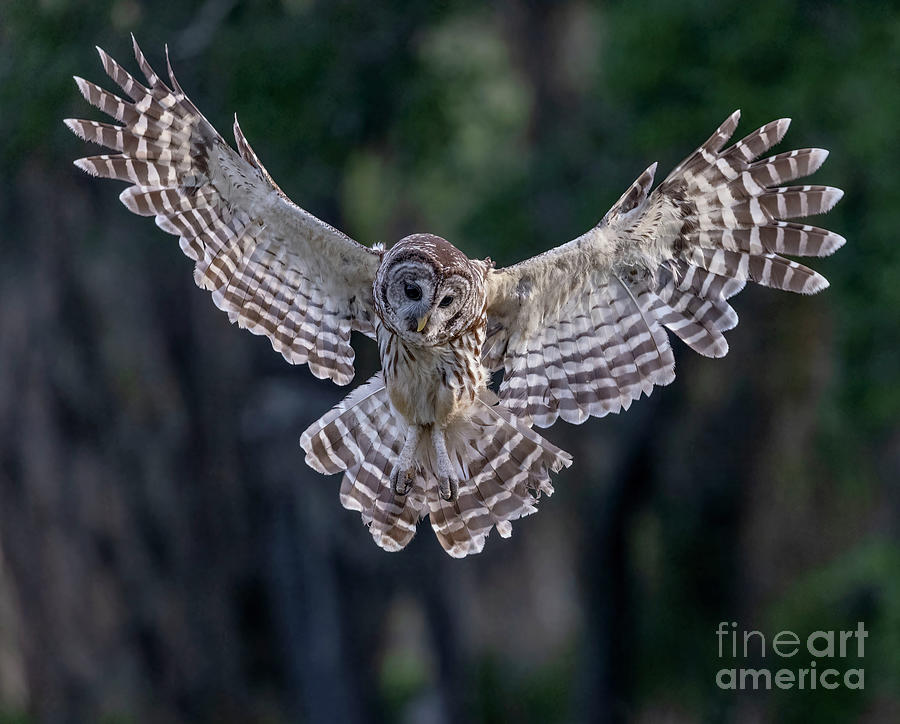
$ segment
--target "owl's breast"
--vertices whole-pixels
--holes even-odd
[[[484,335],[474,331],[444,345],[428,346],[409,345],[379,324],[378,339],[386,386],[393,406],[409,423],[422,425],[433,424],[443,425],[466,412],[486,383],[486,375],[480,362],[481,347]]]

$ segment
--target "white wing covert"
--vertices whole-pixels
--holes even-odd
[[[372,285],[381,254],[362,245],[293,204],[275,184],[246,141],[235,118],[234,133],[239,153],[232,149],[190,101],[180,87],[167,60],[171,89],[155,74],[134,41],[135,56],[148,84],[144,86],[101,49],[97,48],[106,73],[126,92],[132,103],[76,76],[76,84],[87,101],[123,124],[116,125],[73,119],[64,121],[82,139],[104,145],[120,153],[78,159],[75,164],[90,174],[132,183],[119,197],[128,209],[139,215],[155,216],[158,227],[180,237],[181,250],[196,262],[194,276],[197,285],[212,292],[215,304],[228,314],[230,321],[270,339],[273,348],[293,364],[307,363],[313,375],[346,385],[352,379],[354,354],[350,342],[351,329],[374,337]]]
[[[499,395],[511,412],[545,428],[560,418],[573,423],[628,408],[632,400],[674,380],[674,359],[664,327],[696,351],[710,357],[724,356],[729,348],[722,333],[737,325],[737,315],[727,301],[748,282],[809,295],[827,287],[827,281],[819,274],[780,255],[827,256],[845,243],[841,236],[812,226],[782,221],[827,212],[843,196],[840,190],[824,186],[781,186],[817,170],[828,155],[822,148],[797,150],[754,161],[782,138],[790,122],[786,118],[768,124],[723,151],[739,120],[738,110],[650,194],[656,163],[638,178],[595,228],[569,243],[508,268],[492,270],[488,280],[488,333],[484,361],[492,369],[505,369]]]

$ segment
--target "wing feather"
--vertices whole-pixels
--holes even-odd
[[[293,204],[276,185],[248,143],[235,117],[234,132],[238,152],[231,148],[186,96],[174,76],[166,53],[170,88],[152,69],[135,41],[134,54],[147,82],[145,86],[102,50],[97,49],[105,71],[131,100],[127,100],[79,77],[74,80],[85,99],[123,125],[68,118],[64,123],[80,137],[118,152],[77,159],[76,166],[93,175],[132,183],[119,197],[125,206],[137,215],[154,216],[158,227],[179,237],[180,248],[196,263],[194,275],[197,285],[212,292],[214,303],[227,314],[231,322],[270,339],[273,348],[294,364],[307,363],[313,375],[345,384],[352,380],[354,355],[350,342],[351,329],[374,336],[372,285],[381,254],[358,243]]]
[[[594,229],[565,245],[508,268],[492,270],[488,280],[488,335],[484,364],[506,372],[498,395],[510,411],[544,428],[560,418],[576,423],[628,407],[634,399],[674,380],[674,359],[665,328],[703,356],[721,357],[729,350],[723,333],[737,325],[737,315],[727,301],[749,281],[797,293],[812,294],[828,286],[822,275],[780,255],[813,256],[830,255],[845,242],[841,236],[817,227],[784,221],[830,211],[843,192],[827,186],[783,186],[820,168],[828,153],[821,149],[802,149],[755,160],[783,138],[790,120],[775,120],[724,149],[740,118],[737,110],[692,154],[674,169],[651,195],[655,163],[638,178]]]

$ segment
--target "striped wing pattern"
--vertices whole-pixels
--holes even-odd
[[[245,139],[235,118],[234,131],[239,152],[233,151],[185,95],[168,65],[170,88],[155,74],[135,42],[134,53],[147,82],[143,85],[98,47],[104,69],[131,100],[126,100],[78,77],[74,80],[87,101],[118,121],[119,125],[67,118],[66,125],[82,138],[118,152],[79,159],[75,165],[93,175],[132,183],[119,197],[128,209],[139,215],[154,216],[159,228],[178,236],[183,252],[195,262],[195,282],[212,293],[215,304],[241,327],[269,338],[274,349],[292,364],[307,363],[313,375],[346,385],[352,378],[354,354],[349,340],[352,328],[373,336],[372,283],[380,256],[292,204],[272,180]]]
[[[650,392],[654,384],[668,384],[674,377],[674,358],[665,333],[653,316],[653,296],[643,289],[636,296],[618,277],[600,281],[583,296],[571,299],[560,311],[558,321],[523,339],[511,338],[510,349],[516,350],[506,358],[507,371],[500,389],[500,396],[512,412],[521,417],[532,417],[535,425],[548,428],[559,417],[568,422],[580,424],[590,416],[600,416],[629,407],[632,400]]]
[[[499,396],[512,412],[546,428],[559,418],[575,423],[628,408],[631,401],[674,379],[674,360],[664,328],[675,334],[694,350],[711,358],[723,356],[729,349],[723,333],[737,325],[738,317],[727,300],[750,282],[807,295],[827,288],[827,281],[818,273],[781,255],[826,257],[845,243],[841,236],[816,227],[785,220],[828,212],[843,194],[828,186],[784,186],[817,170],[828,155],[823,149],[802,149],[756,160],[784,137],[789,119],[771,122],[722,151],[737,125],[739,112],[733,114],[650,195],[655,164],[641,175],[595,229],[564,246],[510,268],[495,271],[494,297],[489,303],[488,365],[506,369]]]
[[[454,558],[481,552],[492,528],[496,527],[502,538],[511,535],[511,521],[535,512],[538,496],[554,492],[548,476],[571,464],[571,457],[527,427],[502,408],[479,402],[472,417],[449,435],[449,451],[461,480],[457,501],[449,502],[439,498],[432,447],[427,443],[418,450],[419,471],[412,489],[406,496],[394,496],[389,478],[406,433],[390,403],[380,372],[305,431],[300,439],[309,465],[322,474],[344,473],[340,495],[343,507],[358,511],[377,544],[388,552],[404,549],[415,534],[418,522],[427,515],[442,547]]]

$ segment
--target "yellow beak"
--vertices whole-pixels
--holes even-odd
[[[416,331],[420,333],[425,327],[429,319],[429,314],[427,314],[422,317],[418,318],[417,323],[417,329]]]

